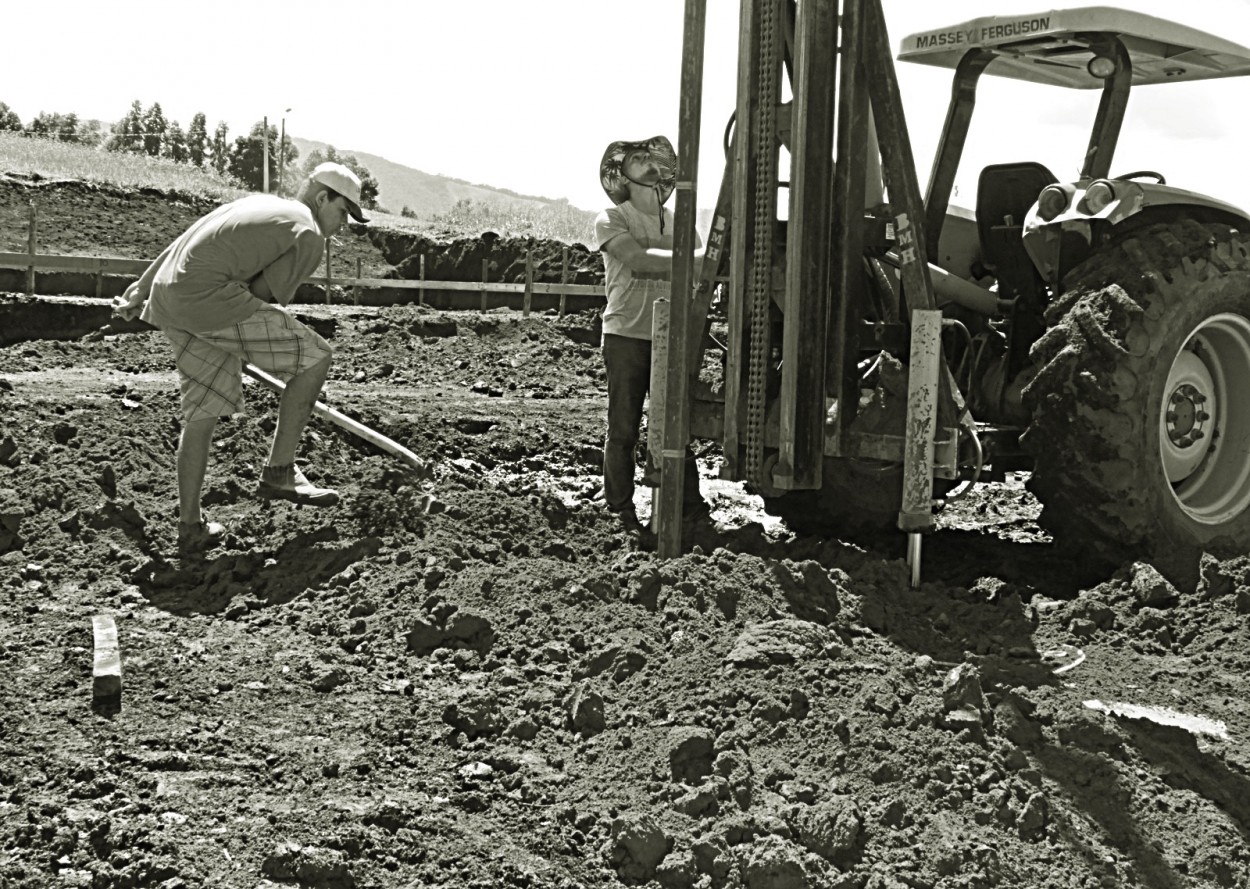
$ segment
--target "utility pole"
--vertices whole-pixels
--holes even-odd
[[[263,155],[262,170],[263,192],[267,194],[269,191],[269,153],[268,136],[267,115],[262,118],[262,137]]]
[[[283,182],[285,165],[285,150],[286,146],[285,129],[285,114],[290,113],[291,108],[286,108],[281,123],[281,130],[279,150],[280,158],[278,170],[278,191],[280,195],[285,195],[283,186]]]

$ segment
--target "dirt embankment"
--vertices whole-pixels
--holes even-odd
[[[151,259],[191,223],[216,205],[210,201],[192,196],[163,193],[155,189],[124,189],[78,180],[38,180],[0,175],[0,252],[27,252],[33,203],[37,253],[102,256]],[[354,278],[358,269],[362,277],[420,279],[422,255],[425,259],[425,278],[430,281],[483,281],[483,262],[487,281],[525,283],[528,257],[533,264],[533,281],[547,283],[597,284],[603,281],[602,259],[586,246],[530,237],[502,236],[494,232],[442,232],[437,235],[405,231],[382,224],[352,225],[333,239],[330,260],[330,275]],[[41,272],[38,292],[111,296],[126,286],[124,277],[108,278],[99,287],[93,275]],[[25,288],[25,271],[0,269],[0,289],[19,291]],[[301,295],[306,302],[324,298],[324,291],[310,284]],[[388,296],[403,301],[405,294],[397,290]]]

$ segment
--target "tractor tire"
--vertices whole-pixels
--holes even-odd
[[[1250,550],[1250,341],[1250,237],[1227,226],[1184,220],[1144,227],[1109,246],[1069,273],[1063,294],[1047,311],[1048,328],[1029,354],[1037,371],[1022,395],[1031,420],[1021,442],[1036,461],[1029,486],[1043,506],[1040,522],[1056,542],[1112,567],[1130,559],[1149,561],[1176,582],[1193,583],[1203,551],[1224,558]]]

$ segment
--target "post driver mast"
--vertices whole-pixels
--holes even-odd
[[[681,554],[680,498],[684,450],[692,433],[720,440],[724,456],[723,477],[746,480],[754,490],[767,493],[820,489],[824,459],[841,456],[902,461],[905,471],[897,525],[908,534],[913,584],[919,580],[920,533],[932,528],[936,439],[957,430],[940,428],[939,404],[956,396],[940,354],[941,315],[936,309],[926,252],[925,215],[879,0],[741,0],[737,101],[724,172],[701,275],[695,279],[693,259],[706,0],[686,0],[674,257],[664,375],[662,475],[656,512],[659,552],[666,559]],[[888,193],[905,309],[895,327],[880,332],[910,343],[906,425],[902,437],[850,431],[847,421],[859,396],[855,366],[864,251],[869,227],[883,224],[863,211],[880,200],[882,185]],[[721,416],[691,416],[690,386],[700,366],[712,288],[721,288],[729,322]],[[789,182],[779,181],[781,149],[789,150]],[[774,417],[766,409],[766,392],[779,386]],[[788,201],[785,220],[778,214],[783,187]],[[781,101],[785,77],[793,100]],[[780,350],[779,380],[772,357]]]

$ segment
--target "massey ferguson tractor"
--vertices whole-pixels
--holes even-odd
[[[680,446],[689,435],[721,442],[725,477],[743,480],[796,529],[820,533],[891,524],[907,533],[914,582],[918,582],[920,534],[933,528],[935,511],[976,484],[1024,470],[1043,507],[1041,522],[1058,543],[1099,561],[1150,560],[1175,577],[1192,577],[1199,555],[1250,552],[1250,217],[1236,206],[1167,184],[1163,171],[1116,169],[1114,154],[1133,89],[1250,73],[1250,49],[1197,30],[1131,11],[1101,7],[979,19],[903,38],[898,59],[954,70],[950,104],[926,190],[920,191],[879,0],[743,0],[737,107],[725,137],[727,162],[700,280],[690,275],[683,253],[694,214],[682,191],[689,144],[697,145],[698,77],[684,72],[673,293],[689,285],[694,301],[673,300],[664,403],[689,409],[664,416],[662,511],[674,500],[669,476],[680,472]],[[1036,160],[1008,157],[980,171],[973,213],[951,204],[982,74],[1101,93],[1087,144],[1071,146],[1075,181],[1062,181]],[[700,54],[697,0],[687,5],[687,60]],[[712,348],[683,355],[675,346],[703,335]]]

